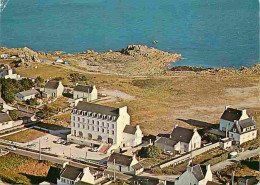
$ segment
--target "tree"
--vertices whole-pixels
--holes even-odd
[[[149,158],[155,158],[160,156],[162,152],[161,153],[161,148],[159,146],[151,145],[153,146],[143,147],[138,153],[138,154],[140,157]]]
[[[26,103],[29,105],[33,105],[31,106],[37,105],[37,99],[35,98],[30,99],[26,100]]]
[[[21,86],[21,89],[22,91],[31,89],[32,88],[34,84],[32,80],[27,78],[23,78],[20,82]]]
[[[18,119],[19,116],[17,110],[11,110],[10,109],[9,114],[12,119],[13,121],[14,119],[14,121]]]

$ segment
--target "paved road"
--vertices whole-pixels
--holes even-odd
[[[41,160],[44,160],[49,161],[53,163],[63,164],[64,162],[68,162],[72,165],[80,168],[89,167],[94,169],[98,169],[95,166],[87,165],[79,163],[72,161],[69,160],[62,157],[57,157],[41,154]],[[39,159],[39,153],[37,153],[25,150],[19,149],[10,152],[12,152],[21,155],[29,157],[35,159]],[[133,178],[132,176],[123,174],[121,173],[116,172],[116,178],[119,178],[124,180],[128,180]],[[110,174],[108,175],[113,176],[114,172],[109,170],[105,170],[105,174]],[[0,144],[0,149],[2,149],[6,148],[6,146]]]
[[[213,172],[221,170],[230,165],[234,164],[233,160],[234,161],[239,161],[244,160],[249,158],[260,154],[260,147],[254,150],[248,150],[244,152],[239,153],[237,157],[235,158],[226,160],[216,164],[211,167],[211,169]]]

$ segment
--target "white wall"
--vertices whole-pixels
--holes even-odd
[[[255,139],[257,136],[257,130],[252,130],[254,131],[247,132],[243,134],[241,134],[241,135],[237,133],[229,132],[229,137],[234,139],[234,141],[236,141],[240,143],[241,144],[248,141]]]
[[[88,99],[86,100],[88,101],[92,101],[97,99],[98,97],[98,93],[96,88],[95,87],[94,85],[92,92],[90,93],[78,91],[73,91],[73,99],[84,98]]]

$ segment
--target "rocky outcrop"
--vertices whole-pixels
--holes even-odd
[[[34,51],[27,47],[23,47],[25,48],[19,48],[18,51],[18,57],[21,59],[22,63],[40,62],[41,61],[38,56],[38,53]]]

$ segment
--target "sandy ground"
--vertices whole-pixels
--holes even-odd
[[[130,101],[135,99],[135,97],[128,94],[119,90],[109,90],[103,89],[105,90],[98,91],[102,94],[103,94],[107,95],[110,99],[102,101],[101,101],[102,103],[117,102],[121,100],[121,99],[124,100],[128,100]]]

